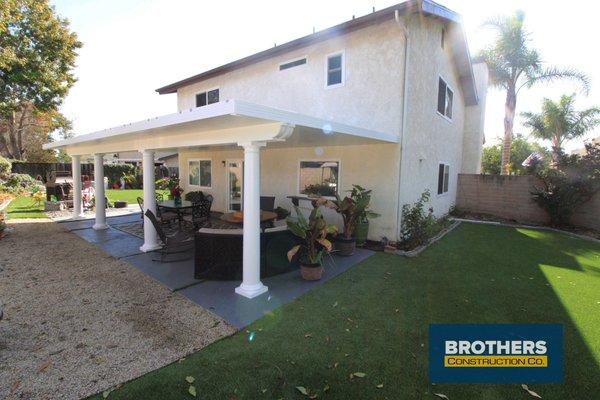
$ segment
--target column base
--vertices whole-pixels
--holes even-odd
[[[239,286],[235,288],[235,292],[240,295],[251,299],[260,295],[268,291],[268,287],[259,282],[258,284],[252,285],[246,285],[243,283]]]
[[[158,243],[154,244],[148,244],[144,243],[139,249],[143,252],[150,252],[161,248],[162,246],[159,244]]]
[[[107,224],[103,224],[95,223],[92,228],[95,230],[105,230],[109,228]]]

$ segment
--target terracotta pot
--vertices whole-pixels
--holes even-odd
[[[310,281],[320,280],[322,276],[323,272],[323,266],[320,264],[301,264],[300,268],[302,279]]]
[[[349,239],[342,237],[337,237],[335,243],[335,249],[337,250],[337,254],[341,256],[350,256],[354,254],[356,245],[356,239],[353,237]]]

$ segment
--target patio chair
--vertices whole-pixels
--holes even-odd
[[[273,196],[260,196],[260,209],[263,211],[268,211],[273,212],[274,210],[275,197]]]
[[[174,212],[166,211],[168,212],[164,212],[159,208],[161,207],[157,207],[157,216],[160,220],[160,222],[164,224],[166,223],[170,224],[170,223],[179,218],[178,214]],[[141,210],[141,213],[142,223],[144,219],[144,213],[143,198],[139,197],[137,197],[137,202]],[[162,199],[162,194],[156,194],[161,196]],[[158,202],[158,198],[157,196],[157,200]]]
[[[185,194],[185,199],[186,201],[190,201],[192,203],[197,203],[205,199],[205,194],[201,191],[192,191]]]
[[[161,249],[157,250],[160,254],[160,259],[153,259],[153,261],[160,261],[161,263],[168,262],[176,262],[191,259],[193,255],[191,253],[181,258],[167,260],[167,256],[174,254],[179,254],[187,252],[194,248],[194,242],[191,237],[181,232],[171,235],[167,235],[163,230],[161,224],[151,210],[147,210],[145,214],[152,224],[157,232],[160,239],[163,245]]]
[[[210,211],[212,204],[212,199],[209,199],[207,195],[207,197],[200,201],[195,203],[191,210],[191,215],[184,215],[183,218],[185,222],[192,224],[195,231],[210,221]]]

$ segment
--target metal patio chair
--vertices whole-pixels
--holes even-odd
[[[192,258],[193,256],[191,251],[194,247],[194,242],[191,237],[181,232],[171,235],[167,235],[162,228],[161,224],[151,210],[147,210],[145,214],[148,219],[150,220],[156,231],[164,247],[156,251],[160,253],[160,259],[153,259],[153,261],[160,261],[161,263],[168,262],[173,262],[184,261]],[[181,258],[171,259],[166,260],[168,256],[174,254],[181,254],[189,251],[191,253]]]

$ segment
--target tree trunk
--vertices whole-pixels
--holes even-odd
[[[501,175],[508,175],[510,170],[510,159],[511,145],[513,133],[513,128],[516,106],[516,92],[514,86],[508,86],[505,104],[504,133],[501,163]]]

